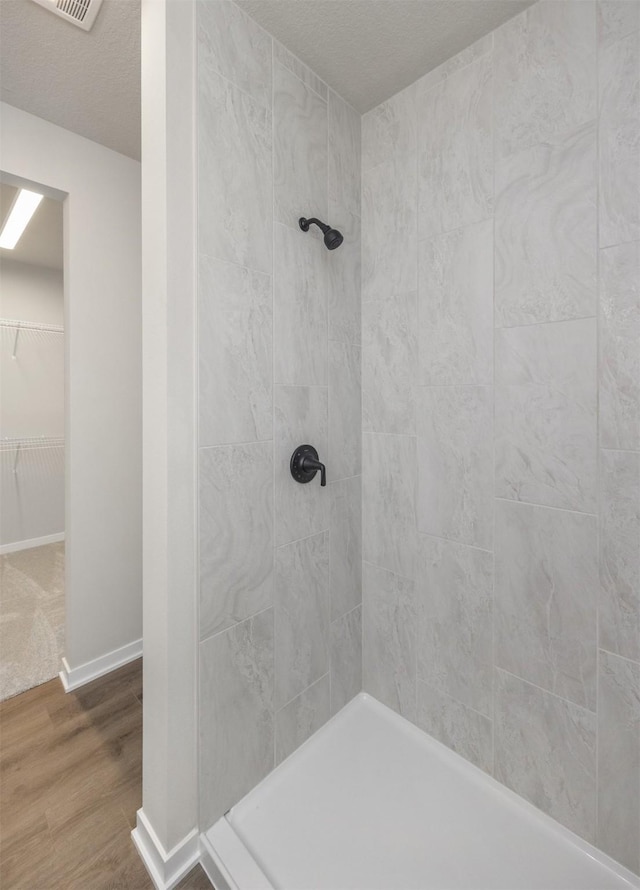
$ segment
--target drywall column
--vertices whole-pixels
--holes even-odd
[[[65,435],[66,443],[65,515],[67,566],[65,585],[66,605],[66,655],[70,676],[91,673],[93,661],[113,663],[119,651],[136,652],[141,635],[141,510],[140,209],[140,163],[2,102],[2,170],[17,184],[24,180],[41,184],[44,194],[64,199],[64,256],[66,399]]]
[[[133,837],[158,887],[171,886],[177,875],[189,869],[198,856],[195,686],[196,682],[196,634],[195,435],[195,282],[194,261],[193,24],[194,5],[172,0],[145,0],[142,5],[143,307],[143,556],[144,688],[143,805]]]

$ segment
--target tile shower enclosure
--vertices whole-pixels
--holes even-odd
[[[640,860],[640,2],[541,1],[362,117],[231,2],[198,4],[200,715],[201,830],[206,829],[362,688],[639,873]],[[312,443],[328,466],[329,485],[298,485],[289,477],[289,455],[298,444]],[[344,232],[344,245],[328,253],[319,232],[298,230],[299,216],[317,216]]]

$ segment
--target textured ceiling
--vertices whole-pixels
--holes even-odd
[[[0,262],[6,258],[29,264],[59,270],[63,270],[63,209],[62,202],[49,198],[44,198],[39,205],[15,248],[10,250],[0,248]],[[0,230],[11,207],[17,191],[16,187],[0,183]]]
[[[86,32],[56,16],[30,0],[0,0],[0,96],[3,101],[134,158],[140,159],[140,0],[104,0],[91,32]]]
[[[324,81],[362,113],[382,102],[530,5],[532,0],[398,0],[235,0],[246,12],[318,74]]]

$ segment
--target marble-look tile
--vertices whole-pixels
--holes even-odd
[[[415,292],[396,296],[387,299],[365,302],[362,307],[362,417],[363,429],[370,432],[377,432],[415,435],[415,393],[418,359],[417,301]]]
[[[417,87],[419,92],[431,89],[449,76],[472,63],[492,50],[494,38],[493,31],[467,47],[455,56],[451,57],[417,81]]]
[[[328,452],[328,396],[326,387],[276,386],[274,393],[276,544],[281,545],[326,530],[329,523],[329,503],[328,488],[321,488],[318,474],[311,483],[302,484],[293,479],[290,472],[290,458],[296,448],[303,444],[313,445],[317,450],[321,461],[325,463]]]
[[[276,713],[276,764],[280,763],[291,754],[312,735],[330,718],[330,678],[328,673],[310,686]]]
[[[307,233],[276,223],[274,227],[274,369],[274,382],[293,385],[326,385],[328,381],[327,332],[328,283],[327,270],[327,252],[322,243]]]
[[[362,487],[360,475],[349,479],[329,483],[331,503],[330,522],[330,577],[331,619],[334,620],[352,610],[361,603],[362,597]]]
[[[331,713],[335,714],[362,690],[362,607],[359,606],[340,618],[332,622],[330,630],[331,640]]]
[[[198,357],[199,445],[204,446],[271,439],[273,435],[272,412],[272,297],[270,276],[234,264],[201,256],[199,262],[198,295]]]
[[[546,692],[507,673],[496,669],[495,690],[495,777],[516,792],[589,842],[595,842],[596,770],[596,714]]]
[[[588,515],[498,500],[496,506],[495,551],[495,661],[498,666],[548,691],[592,710],[596,707],[597,604],[598,596],[597,517]]]
[[[419,727],[463,757],[491,775],[493,768],[493,736],[492,723],[490,719],[442,692],[432,688],[426,683],[417,681],[417,711],[416,722]]]
[[[640,664],[601,651],[599,663],[598,760],[598,846],[615,859],[636,873],[640,872]]]
[[[490,550],[492,546],[493,506],[493,434],[492,421],[493,403],[491,387],[464,386],[460,387],[420,387],[417,424],[418,434],[418,526],[421,532]]]
[[[596,49],[595,4],[589,0],[566,0],[560,3],[553,0],[542,0],[510,20],[494,33],[496,151],[503,156],[542,142],[594,119],[596,115]]]
[[[599,0],[597,7],[597,22],[598,40],[601,47],[609,45],[635,31],[640,30],[640,0]]]
[[[364,433],[363,438],[363,558],[367,561],[409,578],[414,578],[417,549],[415,502],[416,454],[416,439],[412,437]]]
[[[269,34],[230,0],[219,0],[215,2],[198,1],[197,6],[198,54],[200,70],[215,71],[227,79],[267,107],[271,107],[272,63],[272,40]]]
[[[482,384],[492,383],[493,373],[493,220],[487,220],[419,243],[418,325],[420,348],[420,366],[419,383],[429,385]]]
[[[415,662],[416,656],[416,610],[414,582],[364,562],[363,568],[363,682],[364,690],[411,721],[415,718],[416,684]]]
[[[488,218],[493,213],[492,66],[492,58],[490,54],[455,72],[431,89],[420,91],[418,102],[419,133],[418,138],[419,238],[428,238]]]
[[[274,618],[272,608],[212,637],[200,645],[200,775],[202,783],[200,802],[200,825],[207,829],[257,784],[274,767],[274,730],[273,711],[274,689]]]
[[[391,296],[417,290],[417,231],[416,158],[413,154],[397,156],[364,173],[362,181],[362,301],[387,298]]]
[[[272,120],[270,111],[217,74],[205,70],[200,73],[198,85],[199,106],[198,125],[198,254],[212,256],[268,273],[272,272],[272,229],[268,222],[272,217]]]
[[[201,449],[199,455],[200,612],[200,639],[204,638],[273,605],[273,469],[272,442]]]
[[[601,647],[624,657],[640,661],[640,454],[630,452],[602,451],[600,461],[600,575],[599,642]]]
[[[366,171],[396,156],[415,153],[417,142],[416,86],[412,84],[404,90],[377,106],[362,116],[361,120],[362,130],[362,171]]]
[[[595,315],[597,292],[597,246],[596,129],[592,122],[579,129],[497,161],[496,168],[495,247],[496,277],[495,301],[497,326],[508,326],[569,319]]]
[[[606,448],[640,450],[640,242],[635,242],[600,250],[599,404],[600,420],[600,445]]]
[[[349,105],[331,90],[328,102],[328,164],[329,176],[328,185],[330,201],[343,207],[350,213],[360,217],[361,146],[361,136],[360,115]],[[339,228],[338,224],[332,220],[331,224]]]
[[[495,351],[496,496],[593,513],[596,508],[597,395],[596,376],[596,319],[571,321],[496,330]]]
[[[350,477],[361,473],[361,352],[360,347],[331,340],[329,346],[329,426],[328,477],[332,480]]]
[[[361,341],[361,281],[360,218],[347,212],[338,205],[330,201],[330,221],[343,233],[344,240],[340,248],[332,251],[327,259],[328,270],[329,306],[329,339],[359,345]]]
[[[329,546],[328,533],[321,533],[276,549],[275,589],[276,623],[276,707],[280,708],[329,671]]]
[[[420,536],[420,571],[417,576],[418,624],[418,678],[436,690],[487,716],[492,715],[493,623],[493,555],[488,552],[444,540]]]
[[[274,66],[274,93],[273,110],[274,146],[274,219],[297,230],[299,217],[327,219],[328,135],[327,103],[292,72],[277,62]],[[317,236],[313,236],[305,235],[309,241]]]
[[[309,87],[322,98],[326,101],[328,97],[328,90],[326,85],[315,73],[288,50],[280,43],[274,39],[273,44],[274,54],[274,58],[286,68],[293,73],[308,87]]]
[[[600,187],[599,242],[601,247],[640,239],[640,164],[637,159],[640,152],[640,30],[602,49],[599,59],[599,183]]]

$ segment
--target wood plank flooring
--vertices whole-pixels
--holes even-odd
[[[0,887],[4,890],[153,890],[153,885],[129,836],[141,803],[142,711],[142,675],[140,659],[68,695],[57,678],[0,704]],[[199,866],[179,884],[180,890],[212,890]]]

